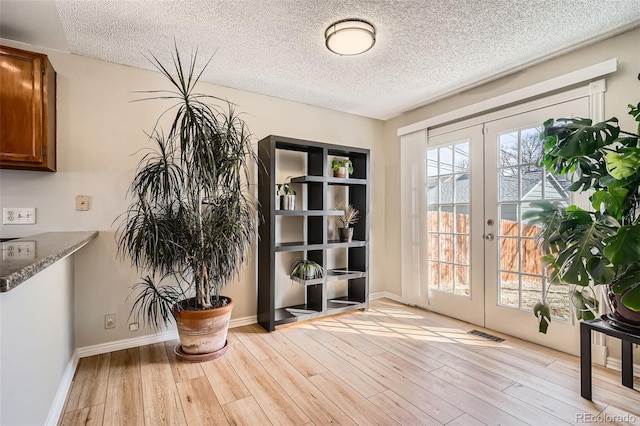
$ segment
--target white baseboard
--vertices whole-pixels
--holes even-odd
[[[53,426],[57,425],[62,416],[64,407],[68,393],[72,384],[75,373],[79,360],[78,352],[76,349],[73,353],[71,358],[68,363],[62,378],[60,382],[53,402],[48,415],[45,425],[49,426]]]
[[[78,357],[82,358],[126,349],[178,339],[178,335],[177,330],[169,330],[164,332],[127,339],[79,348],[77,350]],[[230,322],[229,328],[233,328],[257,323],[257,315],[233,319]]]
[[[79,358],[83,358],[131,348],[173,340],[178,338],[177,330],[172,330],[159,333],[115,341],[79,348],[77,350]]]
[[[606,362],[606,367],[617,371],[621,371],[621,360],[617,358],[609,357],[607,357]],[[640,377],[640,366],[638,363],[634,363],[634,373],[633,373],[635,377]]]
[[[402,300],[401,296],[388,292],[385,291],[383,292],[370,293],[369,298],[369,300],[374,300],[382,298],[387,298],[394,301],[401,303],[402,303]]]

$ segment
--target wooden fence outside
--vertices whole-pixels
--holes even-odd
[[[470,219],[468,214],[454,214],[450,212],[441,212],[429,211],[427,217],[429,234],[428,243],[428,260],[438,261],[463,265],[468,265],[470,256],[470,239],[469,235]],[[538,231],[537,227],[526,228],[522,225],[522,232],[518,232],[518,223],[513,221],[500,220],[500,232],[495,234],[500,244],[500,270],[518,272],[518,266],[521,241],[523,251],[521,272],[528,274],[540,275],[543,269],[543,265],[541,261],[541,251],[536,245],[534,238]],[[456,275],[457,281],[464,280],[463,273],[462,268]],[[438,232],[438,212],[441,226]],[[454,253],[454,242],[456,249]]]

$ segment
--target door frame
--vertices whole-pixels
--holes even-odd
[[[592,100],[600,101],[603,105],[597,105],[598,102],[593,103],[592,117],[596,120],[597,115],[593,114],[599,110],[604,111],[604,93],[606,89],[605,79],[597,80],[600,78],[617,71],[617,58],[609,60],[580,69],[491,98],[436,116],[408,125],[398,128],[397,135],[401,137],[418,131],[432,129],[437,126],[462,120],[510,105],[516,105],[553,92],[564,91],[570,87],[574,87],[585,82],[586,95],[593,95]]]

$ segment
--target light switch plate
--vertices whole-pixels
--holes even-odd
[[[87,195],[78,195],[76,198],[76,210],[79,211],[88,211],[90,207],[89,205],[89,201],[90,197]]]

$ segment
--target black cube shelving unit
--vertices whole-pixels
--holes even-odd
[[[369,286],[370,168],[370,154],[368,149],[344,146],[272,135],[260,140],[258,147],[258,153],[261,163],[258,182],[259,198],[264,219],[259,228],[258,269],[258,323],[268,331],[273,331],[277,325],[316,318],[359,309],[368,309]],[[346,261],[342,268],[329,269],[323,278],[299,282],[305,289],[305,303],[291,306],[276,307],[276,275],[275,270],[276,252],[301,252],[303,256],[326,267],[328,259],[328,250],[346,250]],[[306,186],[306,210],[277,210],[276,173],[279,166],[276,160],[277,150],[287,150],[303,153],[306,157],[306,175],[291,178],[292,183]],[[328,239],[329,232],[328,217],[342,214],[329,208],[327,193],[330,185],[348,186],[348,202],[360,212],[359,221],[353,225],[354,235],[352,242],[342,242]],[[300,241],[283,243],[276,241],[276,219],[279,215],[284,220],[290,217],[299,217],[305,221],[305,232]],[[333,156],[350,158],[355,172],[347,178],[334,178],[328,160]],[[347,281],[347,296],[328,298],[328,287],[335,281]]]

